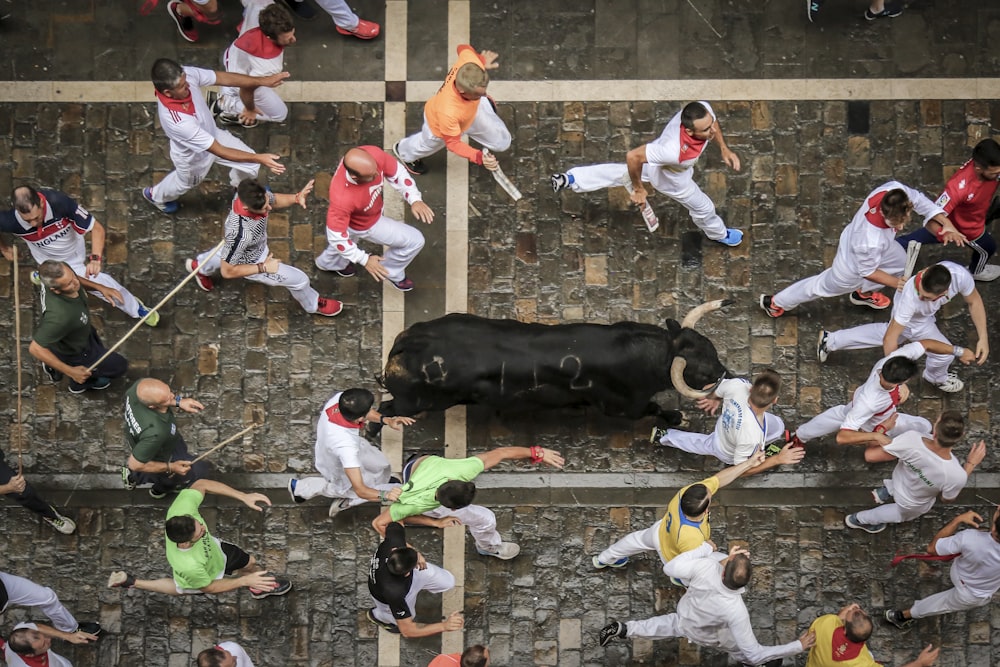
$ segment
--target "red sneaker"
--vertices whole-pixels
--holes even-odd
[[[331,317],[335,316],[341,312],[343,308],[342,302],[331,298],[326,298],[320,297],[318,300],[318,307],[316,314],[325,315],[323,316]]]
[[[891,304],[891,299],[880,292],[875,291],[866,293],[859,290],[850,294],[850,302],[855,305],[866,306],[878,310],[882,310],[888,308]]]
[[[204,291],[209,292],[214,289],[214,281],[209,277],[199,272],[195,274],[195,279],[199,287]],[[186,261],[185,266],[188,272],[195,271],[199,265],[196,259],[190,259]]]
[[[403,278],[402,280],[398,281],[389,281],[396,289],[402,292],[406,292],[410,291],[414,289],[415,285],[413,281],[407,278]]]
[[[769,317],[775,318],[780,317],[785,313],[785,310],[774,304],[772,296],[762,294],[759,298],[759,305]]]
[[[192,18],[188,16],[182,16],[178,11],[178,7],[183,4],[182,0],[170,0],[167,5],[167,9],[168,13],[174,21],[181,36],[187,41],[193,43],[197,41],[199,37],[197,30],[194,27],[194,22]]]
[[[201,7],[191,0],[182,0],[185,5],[192,11],[194,20],[209,25],[217,25],[221,24],[221,16],[217,14],[216,18],[210,18],[202,11]]]
[[[368,40],[373,39],[380,34],[380,27],[377,23],[360,19],[357,27],[352,31],[347,30],[338,26],[335,30],[340,34],[348,36],[353,36],[363,40]]]

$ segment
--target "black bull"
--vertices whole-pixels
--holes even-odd
[[[669,318],[663,327],[641,323],[541,325],[510,320],[493,320],[465,314],[453,314],[413,325],[399,334],[394,342],[381,381],[392,397],[378,408],[384,416],[412,416],[425,411],[444,410],[456,404],[482,404],[504,412],[592,406],[611,416],[635,419],[652,414],[673,425],[681,422],[679,411],[666,410],[651,400],[656,393],[672,387],[689,399],[708,395],[701,389],[729,376],[712,343],[693,328],[701,315],[729,303],[715,300],[692,310],[681,325]]]

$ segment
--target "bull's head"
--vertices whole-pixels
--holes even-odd
[[[682,328],[675,339],[675,354],[670,369],[671,381],[676,391],[683,396],[695,400],[710,395],[714,388],[704,389],[694,389],[684,380],[684,374],[690,361],[697,386],[701,387],[713,382],[717,383],[728,376],[728,372],[718,359],[717,351],[711,341],[694,331],[694,327],[703,315],[731,304],[732,300],[715,300],[700,305],[694,308],[686,315],[681,324]]]

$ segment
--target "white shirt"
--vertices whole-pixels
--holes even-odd
[[[4,640],[0,639],[0,645],[3,645],[4,655],[4,659],[9,667],[28,667],[28,664],[5,643]],[[73,667],[71,663],[65,658],[55,653],[51,649],[46,652],[49,667]],[[25,628],[37,630],[37,625],[33,623],[19,623],[14,628],[14,630]]]
[[[986,598],[990,597],[1000,589],[1000,544],[993,539],[990,533],[976,530],[963,530],[950,537],[940,539],[936,544],[936,551],[939,555],[962,554],[951,562],[950,578],[955,586],[963,585],[977,596]],[[986,523],[992,523],[989,518]]]
[[[937,312],[947,303],[960,293],[967,298],[976,289],[973,276],[967,269],[951,261],[939,262],[951,273],[951,283],[946,293],[940,298],[930,301],[921,300],[916,285],[917,276],[913,276],[908,280],[901,293],[897,295],[892,308],[892,320],[905,327],[914,327],[929,320],[933,320]]]
[[[344,469],[359,468],[365,484],[370,487],[387,483],[391,475],[391,466],[382,452],[373,446],[361,436],[359,428],[348,428],[332,422],[328,414],[338,403],[342,392],[337,392],[324,406],[317,423],[317,438],[315,448],[315,466],[321,474],[339,494],[346,494],[353,489]]]
[[[654,167],[665,167],[670,171],[676,171],[689,169],[693,167],[709,142],[705,142],[697,148],[690,146],[682,139],[689,138],[681,124],[681,112],[677,112],[671,119],[659,137],[646,145],[646,155],[647,163]],[[707,110],[714,124],[716,117],[709,103],[705,101],[699,101]]]
[[[858,279],[865,278],[878,269],[887,250],[895,243],[896,231],[890,227],[879,227],[869,221],[869,214],[881,220],[881,211],[872,213],[869,200],[886,190],[901,189],[906,193],[916,212],[925,222],[937,214],[944,214],[944,210],[935,204],[922,193],[896,181],[890,181],[872,191],[865,199],[849,224],[841,234],[837,252],[831,268],[837,274],[847,278]]]
[[[236,667],[254,667],[254,666],[250,658],[246,652],[241,646],[234,642],[223,642],[217,645],[233,655],[236,660]]]
[[[209,149],[216,140],[217,127],[213,116],[208,108],[201,87],[215,85],[216,79],[214,71],[186,66],[182,68],[187,76],[194,114],[172,110],[157,99],[159,121],[170,141],[171,155],[175,162],[179,160],[186,162]]]
[[[702,646],[718,648],[739,656],[742,661],[757,665],[779,658],[789,657],[805,650],[797,639],[785,645],[763,646],[756,639],[742,595],[746,589],[731,590],[722,581],[723,569],[720,562],[710,557],[713,548],[706,542],[697,548],[679,555],[663,567],[667,575],[681,579],[688,583],[687,591],[677,604],[678,627],[687,639]]]
[[[841,427],[848,430],[871,431],[894,413],[900,400],[899,387],[889,390],[883,389],[880,379],[880,372],[885,363],[893,357],[902,356],[915,360],[923,356],[926,350],[919,341],[914,341],[899,348],[876,363],[866,382],[855,391],[852,401],[848,405],[848,412]]]
[[[765,422],[758,421],[748,402],[750,392],[752,385],[749,380],[741,378],[723,380],[713,392],[723,400],[721,410],[715,429],[718,447],[730,457],[735,465],[744,462],[765,445]]]
[[[947,459],[943,459],[928,448],[924,441],[925,434],[914,431],[908,431],[894,438],[892,442],[882,449],[899,458],[892,475],[891,483],[887,485],[896,503],[907,508],[930,510],[939,494],[946,500],[954,500],[967,483],[967,473],[954,455]]]

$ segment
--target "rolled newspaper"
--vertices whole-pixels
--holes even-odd
[[[516,186],[509,179],[498,165],[496,169],[491,171],[492,175],[495,180],[508,194],[515,202],[521,199],[522,195]],[[484,156],[493,154],[487,148],[483,148],[483,152]]]

